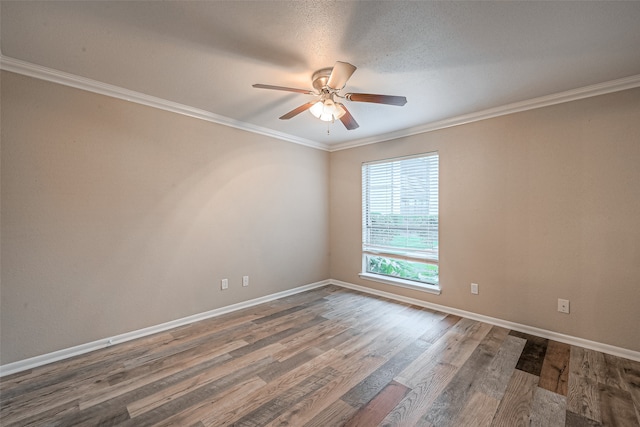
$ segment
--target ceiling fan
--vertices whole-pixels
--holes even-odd
[[[353,65],[345,62],[337,61],[333,67],[324,68],[315,72],[312,77],[312,85],[315,90],[309,90],[261,84],[251,85],[256,88],[294,92],[319,97],[319,99],[306,103],[281,116],[280,120],[288,120],[304,111],[309,110],[316,117],[323,121],[332,122],[339,119],[348,130],[357,129],[359,125],[343,104],[336,101],[336,98],[345,99],[356,102],[365,102],[401,106],[405,105],[407,101],[405,96],[395,96],[359,93],[347,93],[343,95],[339,93],[356,69]]]

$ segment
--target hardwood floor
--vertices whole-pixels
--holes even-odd
[[[101,425],[144,426],[388,426],[638,426],[640,417],[640,363],[466,319],[396,302],[332,286],[328,286],[233,313],[2,378],[0,384],[0,425],[93,426]]]

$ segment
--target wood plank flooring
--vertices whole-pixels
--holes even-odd
[[[0,379],[0,425],[5,426],[320,426],[640,426],[640,363],[494,326],[332,286],[328,286],[104,349]]]

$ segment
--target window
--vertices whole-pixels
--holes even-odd
[[[368,163],[362,165],[362,194],[363,252],[361,277],[407,287],[435,292],[439,292],[438,245],[438,184],[439,158],[438,153],[430,153],[421,155]]]

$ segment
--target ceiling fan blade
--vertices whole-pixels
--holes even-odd
[[[371,94],[353,93],[349,93],[345,95],[348,100],[358,102],[364,102],[384,104],[390,105],[401,106],[405,105],[407,101],[406,97],[402,96],[395,96],[383,95]]]
[[[346,128],[348,130],[353,130],[359,127],[359,125],[344,105],[340,103],[336,103],[337,106],[343,110],[344,110],[344,114],[340,117],[340,120]]]
[[[302,105],[291,111],[280,117],[279,119],[283,120],[287,120],[307,110],[313,106],[317,101],[313,101]]]
[[[337,61],[334,66],[327,83],[328,87],[335,90],[339,90],[343,88],[348,80],[357,68],[351,64],[345,62]]]
[[[291,88],[287,87],[269,85],[261,84],[253,84],[252,87],[256,88],[267,89],[285,91],[300,93],[305,94],[314,95],[316,94],[312,91],[304,89]]]

